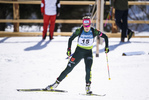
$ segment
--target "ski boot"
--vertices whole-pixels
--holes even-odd
[[[44,89],[49,90],[53,90],[54,89],[59,85],[60,81],[56,80],[56,82],[51,85],[49,85]]]
[[[92,94],[92,91],[90,89],[90,83],[87,83],[86,86],[86,94]]]

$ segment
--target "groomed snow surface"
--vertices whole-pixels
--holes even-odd
[[[149,50],[149,38],[131,38],[130,42],[120,43],[120,38],[109,38],[109,45],[110,51],[108,54],[110,73],[111,80],[108,80],[108,74],[106,56],[104,52],[104,45],[99,45],[100,49],[100,53],[98,59],[95,55],[96,48],[96,44],[94,44],[93,52],[94,58],[92,69],[92,82],[91,89],[93,93],[102,94],[107,94],[103,97],[95,96],[87,96],[79,95],[79,93],[85,93],[85,73],[84,60],[82,60],[64,80],[60,84],[56,89],[61,89],[69,91],[68,93],[63,93],[41,92],[19,92],[15,90],[18,89],[40,88],[44,88],[48,85],[54,83],[56,79],[60,74],[66,67],[68,61],[66,58],[66,53],[68,41],[69,37],[65,37],[55,36],[51,43],[48,37],[45,41],[41,41],[41,37],[0,37],[0,100],[149,100],[149,54],[148,56]],[[146,52],[142,55],[126,56],[122,56],[122,52],[132,52],[141,51]],[[72,52],[74,52],[77,43],[77,39],[75,39],[72,44]]]

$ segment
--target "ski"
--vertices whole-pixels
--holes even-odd
[[[68,91],[56,89],[48,90],[43,88],[39,89],[41,88],[37,89],[17,89],[17,91],[28,92],[64,92],[64,93],[68,92]]]
[[[36,89],[17,89],[17,91],[22,92],[56,92],[63,93],[67,93],[69,91],[56,89],[49,90],[42,88],[38,88]],[[92,96],[105,96],[107,94],[85,94],[79,93],[79,95]]]
[[[94,93],[90,94],[81,94],[80,92],[80,95],[91,96],[106,96],[106,94],[92,94]]]

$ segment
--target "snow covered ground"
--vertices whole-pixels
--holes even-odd
[[[41,37],[0,37],[0,100],[63,100],[123,100],[149,100],[149,54],[148,56],[149,48],[149,38],[132,38],[130,42],[122,43],[119,42],[120,38],[109,38],[109,44],[110,52],[108,53],[110,72],[111,80],[108,80],[108,73],[106,60],[106,56],[104,52],[104,44],[100,46],[100,56],[96,59],[95,54],[96,47],[94,46],[93,50],[94,58],[94,62],[92,68],[92,83],[91,88],[94,93],[101,94],[107,94],[103,97],[91,96],[83,96],[78,93],[85,93],[85,74],[84,61],[82,60],[66,78],[60,84],[57,89],[63,89],[69,91],[68,93],[62,93],[40,92],[19,92],[15,89],[25,88],[23,89],[34,88],[43,88],[50,84],[52,84],[63,70],[64,70],[67,64],[68,60],[64,59],[67,57],[66,54],[67,47],[68,37],[55,36],[53,41],[49,43],[48,37],[45,41],[41,41]],[[144,55],[122,56],[122,52],[132,52],[135,51],[144,51],[145,53]],[[72,47],[72,51],[73,53],[77,43],[74,39]]]

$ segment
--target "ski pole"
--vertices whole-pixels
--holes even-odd
[[[112,8],[111,8],[108,14],[106,21],[104,25],[105,28],[106,26],[106,25],[109,19],[111,18]]]
[[[68,59],[74,54],[69,55],[71,56],[66,57],[66,59]]]
[[[110,75],[109,67],[108,60],[108,56],[106,52],[107,65],[108,72],[109,80],[111,80]]]
[[[104,26],[105,27],[107,23],[109,16],[109,12],[105,23]]]

